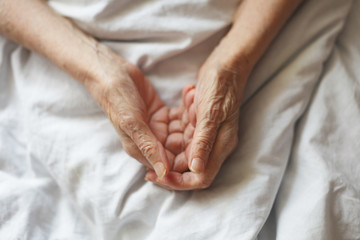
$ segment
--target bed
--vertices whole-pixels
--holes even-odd
[[[126,239],[314,239],[360,239],[360,1],[306,0],[285,26],[256,67],[249,80],[242,103],[239,125],[239,143],[237,149],[226,161],[211,187],[205,190],[179,192],[166,190],[144,180],[145,168],[125,153],[118,137],[110,122],[95,102],[82,86],[43,57],[20,46],[0,35],[0,239],[54,239],[101,239],[105,240]],[[81,1],[49,0],[49,5],[63,15],[71,19],[85,31],[96,37],[143,70],[168,106],[172,107],[179,104],[182,88],[187,84],[196,82],[196,74],[201,64],[228,28],[234,8],[239,1],[200,1],[196,4],[191,1],[124,1],[120,4],[113,1]]]

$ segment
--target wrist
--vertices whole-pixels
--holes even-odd
[[[111,87],[111,83],[116,79],[123,75],[126,71],[126,61],[108,47],[94,40],[83,49],[81,56],[74,62],[72,71],[68,71],[74,78],[80,82],[91,92],[95,90],[103,90]]]
[[[253,67],[252,63],[248,57],[248,56],[243,53],[236,45],[230,42],[224,37],[219,44],[214,50],[208,58],[202,67],[200,71],[200,75],[206,69],[217,69],[221,71],[233,72],[237,77],[238,81],[245,82],[250,74]]]

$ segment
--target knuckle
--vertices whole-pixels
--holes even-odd
[[[218,96],[213,96],[209,101],[205,109],[203,117],[203,121],[209,125],[213,125],[222,122],[225,114],[223,111],[223,109],[221,106],[222,99]]]
[[[121,129],[128,130],[136,130],[138,123],[138,121],[136,117],[132,115],[128,114],[124,114],[121,118],[120,121],[120,125]]]
[[[205,134],[207,134],[216,131],[219,126],[219,123],[213,119],[209,118],[210,117],[205,117],[199,124],[199,128],[202,133]]]
[[[153,159],[154,156],[156,152],[156,144],[149,141],[141,141],[140,145],[139,143],[139,148],[142,153],[146,159],[150,160]]]
[[[140,151],[144,158],[145,157],[149,161],[154,158],[155,153],[156,155],[157,143],[152,141],[151,137],[147,135],[146,130],[146,123],[145,123],[134,114],[124,114],[120,122],[121,123],[121,127],[126,134],[135,142],[134,144],[138,150],[138,152]]]
[[[145,128],[146,128],[145,124],[140,118],[135,115],[137,114],[123,114],[120,120],[120,128],[132,139],[133,139],[137,136],[141,136],[140,137],[144,135]]]
[[[232,112],[233,112],[236,107],[237,103],[237,98],[236,100],[235,94],[230,92],[231,93],[227,93],[227,95],[224,100],[224,104],[222,106],[222,111],[224,114],[225,115],[223,116],[228,115]],[[224,117],[223,121],[226,120],[225,117]]]
[[[212,72],[214,74],[213,78],[216,79],[213,83],[212,87],[205,94],[202,100],[200,100],[200,104],[204,114],[203,116],[219,123],[223,122],[227,119],[228,115],[232,113],[240,105],[238,94],[237,74],[231,70],[223,69]]]

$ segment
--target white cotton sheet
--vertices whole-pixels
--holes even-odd
[[[250,77],[242,105],[238,147],[225,163],[211,187],[207,190],[188,192],[170,192],[143,180],[146,169],[123,151],[120,141],[110,122],[83,87],[44,58],[21,47],[0,36],[0,239],[102,239],[106,240],[125,239],[354,239],[360,239],[360,98],[360,31],[360,1],[308,0],[300,7],[275,40]],[[79,26],[108,45],[131,62],[140,66],[152,82],[168,106],[175,106],[179,103],[181,90],[187,83],[195,83],[197,70],[229,26],[232,14],[239,1],[179,1],[79,1],[52,0],[48,3],[58,12],[73,19]]]

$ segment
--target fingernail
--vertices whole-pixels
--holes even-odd
[[[156,164],[155,162],[154,169],[158,177],[161,179],[163,178],[166,172],[166,170],[163,163],[159,162],[157,162]]]
[[[199,173],[203,170],[203,161],[199,158],[194,158],[192,161],[191,166],[191,168],[190,166],[192,172]]]

